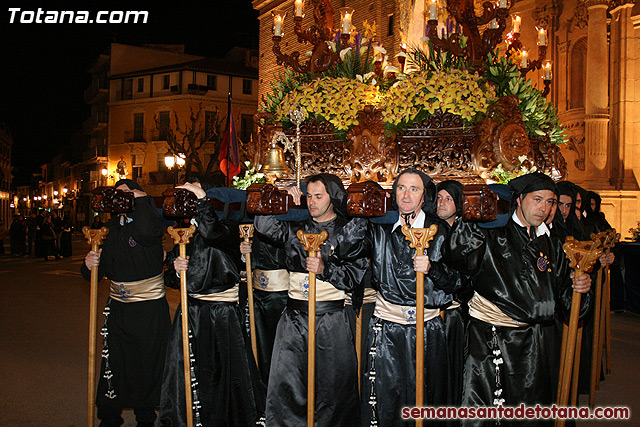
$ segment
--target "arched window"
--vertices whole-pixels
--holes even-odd
[[[571,50],[569,77],[569,101],[570,109],[584,108],[585,104],[585,92],[586,70],[587,48],[587,38],[583,38],[575,42]]]

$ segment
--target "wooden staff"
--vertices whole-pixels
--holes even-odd
[[[610,291],[610,269],[608,263],[605,272],[605,279],[604,298],[606,299],[605,312],[605,335],[606,347],[607,369],[607,373],[611,375],[611,328]],[[609,230],[611,238],[608,242],[609,243],[607,247],[606,254],[609,254],[610,250],[619,242],[621,235],[614,229]]]
[[[576,342],[576,348],[574,356],[573,366],[574,366],[572,379],[571,386],[571,406],[575,407],[577,403],[578,392],[579,374],[579,370],[581,354],[582,339],[584,330],[583,325],[584,322],[580,321],[578,325],[577,335]]]
[[[416,385],[416,407],[423,407],[424,382],[424,273],[420,272],[416,272]],[[407,225],[402,226],[402,232],[410,243],[410,247],[416,249],[416,255],[424,255],[426,249],[429,248],[429,243],[434,237],[438,230],[438,226],[434,224],[427,228],[411,228]],[[422,426],[423,419],[416,419],[416,426]]]
[[[188,305],[187,282],[186,271],[180,271],[180,278],[181,306],[182,311],[181,315],[182,329],[183,356],[185,387],[185,396],[187,427],[193,427],[193,399],[191,383],[190,349],[189,346],[189,326]],[[167,229],[168,234],[174,239],[174,243],[179,245],[179,252],[181,257],[186,259],[186,246],[189,242],[189,238],[195,233],[196,227],[192,225],[188,228],[175,228],[170,225]]]
[[[558,406],[562,407],[566,407],[568,403],[574,359],[576,348],[578,324],[581,299],[581,294],[574,291],[572,297],[570,318],[563,362],[562,361],[563,370],[560,374],[559,387],[560,390],[559,395]],[[589,272],[595,262],[603,253],[600,249],[595,248],[595,243],[591,241],[581,242],[576,240],[569,236],[563,246],[566,255],[570,262],[569,266],[574,269],[574,277],[579,277]],[[556,426],[564,426],[566,419],[556,419]]]
[[[95,393],[95,381],[96,363],[95,359],[96,353],[96,340],[97,304],[98,272],[99,266],[91,268],[90,308],[89,321],[89,341],[88,364],[88,386],[87,421],[87,427],[94,427]],[[87,225],[81,229],[90,246],[92,251],[98,252],[99,248],[103,241],[109,233],[109,229],[105,227],[98,229],[90,229]]]
[[[308,320],[308,350],[307,395],[307,427],[314,427],[315,409],[315,371],[316,313],[316,277],[314,273],[309,272]],[[321,246],[329,236],[328,232],[324,229],[320,234],[306,233],[302,230],[298,230],[296,234],[305,251],[309,251],[309,257],[315,257]]]
[[[595,405],[595,396],[596,386],[600,373],[601,353],[602,349],[601,332],[602,320],[601,316],[602,296],[602,268],[598,270],[595,283],[595,304],[594,309],[593,332],[592,354],[591,363],[590,380],[589,405],[592,409]],[[599,233],[591,233],[592,240],[597,243],[599,248],[603,248],[608,238],[608,232],[603,232]]]
[[[360,382],[361,374],[361,370],[362,348],[362,325],[363,319],[362,321],[364,306],[364,302],[361,307],[360,312],[356,318],[356,352],[358,368],[358,390],[360,394],[361,388],[361,380]]]
[[[251,253],[245,254],[245,259],[247,283],[249,314],[250,330],[250,337],[252,350],[256,364],[259,370],[258,361],[257,342],[255,322],[253,290],[252,280],[251,257]],[[239,224],[240,237],[249,244],[249,240],[253,237],[254,228],[253,224]]]

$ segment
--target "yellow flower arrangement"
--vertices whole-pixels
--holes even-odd
[[[346,131],[351,127],[358,124],[357,113],[367,105],[378,105],[381,99],[380,93],[377,86],[364,83],[357,79],[325,77],[307,82],[299,86],[287,94],[277,108],[276,112],[277,120],[288,121],[291,107],[295,105],[304,109],[309,116],[327,120],[339,131]]]
[[[432,114],[439,109],[444,113],[449,112],[461,116],[465,122],[471,122],[476,114],[485,113],[488,105],[496,96],[493,86],[483,87],[479,84],[480,78],[477,73],[471,73],[466,70],[453,69],[446,72],[427,72],[421,71],[408,75],[406,79],[398,81],[393,85],[385,95],[383,114],[385,122],[393,126],[406,125],[424,113]]]

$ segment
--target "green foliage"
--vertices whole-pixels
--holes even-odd
[[[516,64],[505,57],[496,60],[497,55],[490,55],[485,66],[486,71],[484,77],[487,81],[493,83],[498,97],[514,95],[520,100],[519,107],[523,117],[523,121],[528,135],[533,136],[548,136],[551,142],[555,144],[567,143],[564,129],[559,123],[557,111],[552,102],[548,102],[540,90],[534,87],[530,79],[526,80],[522,77]]]
[[[447,70],[456,69],[460,70],[469,69],[466,65],[465,61],[461,58],[456,56],[449,52],[436,50],[431,41],[426,41],[427,50],[425,51],[419,46],[414,44],[409,46],[409,51],[407,52],[408,60],[407,67],[409,72],[416,70],[426,72],[449,71]]]
[[[275,80],[270,84],[272,93],[266,95],[260,105],[259,109],[263,111],[275,114],[279,105],[287,94],[300,85],[310,80],[309,76],[305,74],[299,74],[289,69],[285,69],[283,73],[278,73]]]

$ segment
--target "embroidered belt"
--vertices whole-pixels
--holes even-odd
[[[231,288],[221,292],[210,294],[190,294],[189,296],[198,300],[204,301],[217,302],[221,302],[238,303],[239,299],[238,295],[239,285],[237,284]]]
[[[253,284],[253,288],[269,292],[287,291],[289,288],[289,273],[286,269],[266,270],[255,269],[252,274]]]
[[[289,276],[289,285],[288,294],[289,298],[296,300],[308,300],[309,277],[309,273],[291,272]],[[334,287],[331,283],[320,280],[316,278],[316,301],[331,301],[344,300],[346,295],[345,291],[340,290]]]
[[[316,301],[316,315],[319,315],[331,312],[342,310],[344,307],[344,300],[340,300],[336,301]],[[308,300],[300,300],[289,298],[287,300],[287,308],[301,311],[308,312]]]
[[[111,281],[110,290],[110,297],[115,300],[126,303],[146,301],[159,299],[165,296],[164,278],[164,274],[162,273],[157,276],[137,281],[129,282],[121,282]]]
[[[476,292],[475,291],[472,298],[469,302],[469,315],[474,318],[493,325],[511,327],[520,327],[528,324],[517,321],[505,314],[493,303]]]
[[[391,303],[387,301],[378,293],[374,313],[375,316],[384,320],[400,324],[407,325],[416,324],[416,306],[404,306]],[[425,322],[439,316],[440,312],[440,309],[434,309],[424,308],[424,320]]]
[[[376,302],[377,295],[377,291],[375,289],[371,288],[365,288],[364,290],[363,305],[365,304],[374,303]],[[348,305],[352,305],[352,294],[350,293],[346,293],[345,300],[345,304]]]

